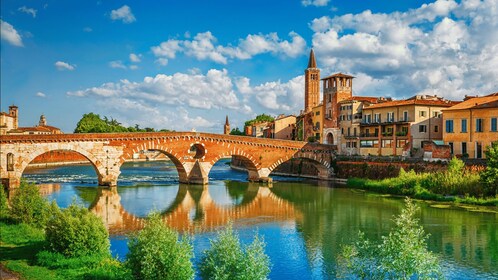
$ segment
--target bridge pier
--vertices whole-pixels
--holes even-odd
[[[4,187],[2,188],[11,189],[19,188],[21,180],[19,179],[21,178],[13,177],[10,177],[6,178],[1,178],[1,185]]]

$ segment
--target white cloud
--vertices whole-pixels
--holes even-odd
[[[112,20],[122,20],[123,23],[131,23],[135,21],[136,21],[136,19],[131,10],[129,6],[125,5],[120,8],[116,10],[112,10],[110,16]]]
[[[123,63],[122,61],[118,60],[114,61],[109,62],[109,67],[119,69],[127,69],[127,68]]]
[[[139,67],[136,65],[130,65],[129,68],[131,70],[137,70]]]
[[[93,31],[93,29],[89,27],[85,27],[84,29],[83,27],[83,31],[88,33]]]
[[[322,6],[327,6],[330,0],[302,0],[301,2],[303,6],[310,6],[310,5],[319,7]]]
[[[45,98],[46,96],[47,95],[42,92],[37,92],[35,95],[38,97]]]
[[[141,61],[141,56],[142,56],[141,54],[137,55],[138,54],[131,53],[129,56],[130,61],[136,63],[142,62]]]
[[[393,94],[398,97],[405,97],[420,93],[430,93],[454,99],[462,99],[464,94],[487,93],[496,91],[498,87],[498,59],[492,53],[498,49],[498,6],[496,0],[486,0],[480,1],[464,0],[460,3],[450,0],[438,0],[433,3],[423,5],[419,8],[404,12],[376,13],[367,10],[357,14],[346,14],[341,16],[316,18],[309,24],[314,33],[312,41],[316,56],[321,68],[327,74],[340,71],[361,76],[363,80],[373,82],[375,87],[364,86],[361,90],[356,87],[356,94],[373,94],[382,93]]]
[[[21,6],[23,7],[18,8],[18,11],[20,11],[27,14],[32,15],[33,18],[35,18],[37,13],[37,10],[32,8],[28,8],[25,6]]]
[[[0,19],[0,35],[1,39],[6,41],[12,45],[22,47],[23,43],[21,37],[17,31],[12,25]]]
[[[76,65],[72,65],[68,63],[60,61],[58,61],[54,64],[58,70],[62,71],[66,70],[73,71],[75,69]]]
[[[289,32],[290,41],[280,39],[276,33],[249,35],[245,39],[240,39],[237,46],[229,46],[218,45],[216,37],[210,32],[197,33],[192,40],[183,40],[171,39],[151,48],[152,51],[157,58],[156,62],[162,65],[166,65],[169,59],[175,58],[177,53],[182,52],[189,56],[194,57],[199,60],[210,60],[222,64],[227,64],[229,59],[249,59],[256,55],[267,53],[291,57],[296,57],[304,53],[306,46],[306,42],[301,36],[294,32]]]

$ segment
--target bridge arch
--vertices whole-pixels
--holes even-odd
[[[248,173],[248,181],[259,181],[260,177],[259,172],[257,166],[256,159],[249,154],[242,150],[238,149],[236,150],[231,150],[219,154],[210,161],[209,166],[209,170],[205,171],[208,176],[212,168],[220,159],[230,157],[232,158],[232,161],[237,161],[238,165],[243,165]]]
[[[332,170],[330,164],[326,161],[314,155],[307,153],[299,153],[291,157],[287,157],[281,158],[276,161],[268,168],[270,173],[274,171],[277,167],[281,166],[284,162],[289,162],[296,159],[303,159],[312,164],[312,165],[317,171],[317,175],[319,179],[328,179],[332,174]]]
[[[179,178],[179,182],[184,183],[188,182],[188,173],[182,160],[176,156],[178,154],[172,149],[165,145],[156,145],[152,142],[147,142],[142,145],[133,147],[133,148],[123,153],[119,160],[120,168],[126,160],[132,159],[134,154],[143,151],[156,151],[161,153],[167,156],[175,166],[177,170]]]
[[[19,179],[19,181],[28,165],[37,157],[50,152],[61,151],[67,151],[74,152],[86,158],[93,167],[97,175],[100,185],[102,180],[106,174],[106,170],[104,165],[94,154],[83,148],[77,145],[66,145],[62,147],[57,143],[51,143],[49,144],[42,147],[44,148],[38,147],[28,154],[13,155],[18,158],[17,162],[20,163],[14,172],[15,172],[15,177]]]

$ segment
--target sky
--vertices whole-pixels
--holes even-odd
[[[34,126],[42,113],[50,124],[70,134],[83,114],[91,112],[116,119],[124,125],[190,131],[222,133],[226,114],[232,127],[242,127],[244,122],[260,114],[298,114],[304,107],[304,73],[312,47],[323,77],[339,72],[354,75],[353,96],[382,96],[400,99],[419,94],[433,94],[454,100],[462,100],[465,95],[486,95],[498,91],[498,0],[427,1],[421,0],[394,1],[390,0],[337,1],[331,0],[250,0],[120,1],[2,0],[0,15],[1,32],[0,69],[1,110],[5,112],[12,103],[20,108],[19,126]]]

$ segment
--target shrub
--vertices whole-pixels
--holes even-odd
[[[4,186],[0,184],[0,219],[3,219],[9,217],[9,212],[7,195],[3,187]]]
[[[109,255],[109,249],[110,245],[108,237],[108,233],[101,219],[89,211],[85,207],[77,205],[73,203],[68,208],[56,211],[47,223],[46,232],[46,238],[49,247],[53,252],[57,252],[67,257],[75,257],[93,255]]]
[[[267,279],[270,269],[270,262],[269,258],[264,252],[265,243],[256,235],[253,243],[248,246],[244,250],[241,246],[238,236],[233,230],[231,224],[224,230],[219,232],[217,240],[211,240],[211,248],[205,252],[200,265],[200,272],[203,279],[225,280],[232,279]]]
[[[438,259],[434,254],[427,250],[427,246],[426,241],[428,237],[414,216],[418,208],[407,197],[406,202],[406,206],[394,220],[395,226],[388,236],[383,236],[381,244],[374,244],[364,237],[362,232],[359,233],[359,239],[355,244],[343,246],[342,251],[338,259],[339,276],[351,275],[363,279],[367,278],[372,279],[415,279],[441,278],[442,274]]]
[[[487,161],[487,166],[485,170],[481,172],[480,176],[480,180],[484,187],[485,195],[492,196],[496,196],[498,192],[498,142],[494,142],[485,152]]]
[[[32,225],[40,228],[44,227],[49,216],[49,204],[47,200],[41,196],[37,186],[31,183],[27,183],[26,181],[22,181],[19,188],[13,196],[11,203],[10,216],[16,221]]]
[[[144,229],[131,236],[128,242],[129,252],[127,256],[126,266],[130,269],[135,279],[192,279],[194,276],[194,270],[191,260],[193,257],[193,247],[189,238],[185,237],[180,240],[178,238],[178,233],[167,227],[163,223],[159,214],[154,212],[148,216]]]

